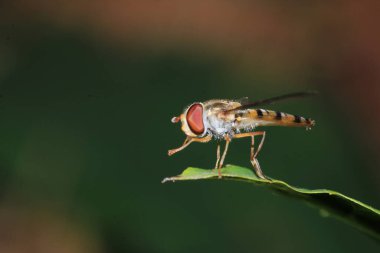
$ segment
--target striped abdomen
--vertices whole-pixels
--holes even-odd
[[[315,121],[309,118],[306,118],[299,116],[276,111],[261,109],[248,109],[236,116],[237,121],[243,125],[252,124],[252,122],[258,126],[266,126],[270,125],[275,126],[275,125],[282,126],[288,126],[305,127],[309,128],[315,125]]]

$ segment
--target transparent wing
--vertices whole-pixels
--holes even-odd
[[[319,94],[319,92],[315,91],[308,91],[304,92],[299,92],[291,93],[279,96],[266,99],[260,100],[253,102],[248,102],[248,97],[243,99],[247,99],[247,102],[243,102],[241,106],[225,111],[227,112],[246,109],[263,105],[267,105],[272,104],[276,102],[294,98],[298,98],[314,96]]]
[[[245,105],[249,103],[249,101],[248,97],[243,97],[241,98],[235,99],[232,101],[238,102],[242,105]]]

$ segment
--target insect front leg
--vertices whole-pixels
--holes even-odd
[[[174,149],[172,149],[168,151],[168,155],[170,156],[184,149],[185,148],[193,142],[192,139],[193,138],[187,137],[181,147]]]
[[[202,138],[198,138],[190,137],[188,136],[185,140],[181,147],[174,149],[168,151],[168,155],[170,156],[182,150],[192,143],[193,142],[198,142],[205,143],[210,141],[211,140],[211,136],[207,136]]]

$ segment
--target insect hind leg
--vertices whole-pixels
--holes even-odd
[[[254,159],[250,161],[254,169],[256,174],[259,178],[268,180],[268,178],[264,175],[262,171],[259,163],[257,159],[255,157]]]
[[[256,157],[262,148],[265,138],[265,131],[260,131],[256,132],[253,132],[237,134],[233,137],[236,138],[252,137],[251,138],[250,159],[250,161],[256,174],[259,178],[268,180],[270,179],[266,177],[262,171],[259,163]],[[255,153],[254,144],[254,137],[259,135],[263,136],[262,137],[259,145],[256,152]]]
[[[261,131],[263,132],[255,132],[259,134],[253,135],[251,137],[252,141],[251,142],[251,148],[250,161],[253,166],[254,169],[257,176],[262,179],[268,179],[264,174],[262,171],[262,170],[257,158],[256,158],[258,154],[262,148],[265,138],[265,131]],[[254,139],[256,135],[261,135],[262,137],[256,152],[254,152]]]

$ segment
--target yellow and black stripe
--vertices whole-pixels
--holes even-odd
[[[257,120],[260,126],[260,121],[264,125],[269,125],[290,126],[311,127],[315,125],[315,121],[309,118],[305,118],[297,115],[288,114],[283,112],[269,110],[259,109],[249,109],[244,113],[240,113],[239,117],[243,119],[248,118],[252,120]]]

